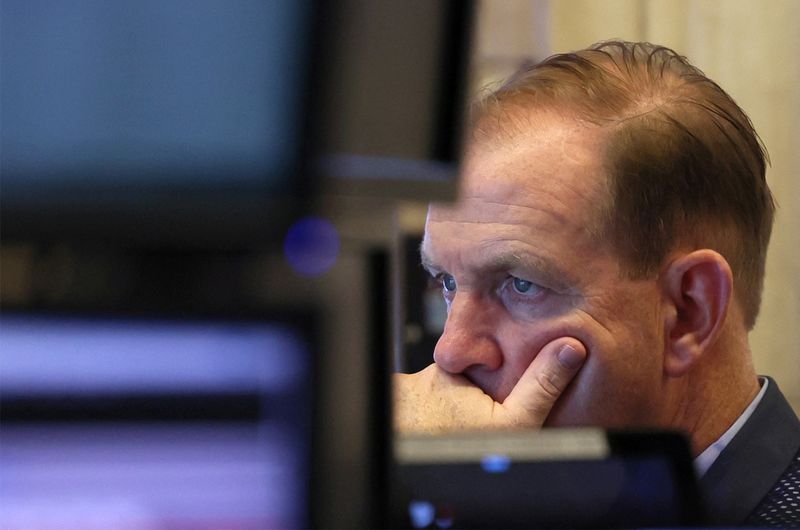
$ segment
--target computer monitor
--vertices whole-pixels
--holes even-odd
[[[239,528],[243,529],[302,528],[313,526],[313,472],[314,326],[310,315],[281,316],[153,316],[5,311],[0,317],[2,343],[0,407],[0,525],[4,528]]]
[[[686,438],[673,432],[606,432],[600,429],[551,429],[539,431],[480,432],[433,436],[404,436],[395,441],[396,465],[393,526],[419,528],[627,528],[701,526],[704,522],[704,513]]]
[[[0,39],[2,127],[0,134],[0,166],[2,170],[2,221],[5,240],[66,239],[139,242],[159,246],[234,247],[261,245],[280,238],[291,219],[304,211],[304,198],[311,187],[305,167],[315,46],[317,13],[314,0],[238,0],[230,3],[213,0],[138,0],[134,2],[87,0],[64,2],[8,0],[0,8]]]

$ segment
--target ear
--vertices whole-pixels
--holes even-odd
[[[723,327],[731,300],[733,285],[732,271],[725,258],[713,250],[701,249],[682,256],[672,261],[662,275],[663,289],[669,306],[665,323],[666,345],[664,363],[664,373],[672,377],[679,377],[687,373],[703,355],[716,341]]]

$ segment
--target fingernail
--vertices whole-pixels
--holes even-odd
[[[569,344],[568,344],[561,347],[557,355],[560,362],[568,368],[573,369],[580,367],[583,363],[585,357]]]

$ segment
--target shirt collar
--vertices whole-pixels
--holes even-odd
[[[702,477],[716,460],[725,448],[740,430],[752,414],[759,403],[762,399],[769,383],[766,378],[759,377],[761,388],[759,392],[739,417],[722,436],[715,441],[694,459],[694,465],[697,477]]]

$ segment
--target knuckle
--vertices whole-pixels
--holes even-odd
[[[536,379],[538,385],[547,397],[554,400],[560,396],[561,392],[561,387],[557,378],[556,375],[548,372],[539,373]]]

